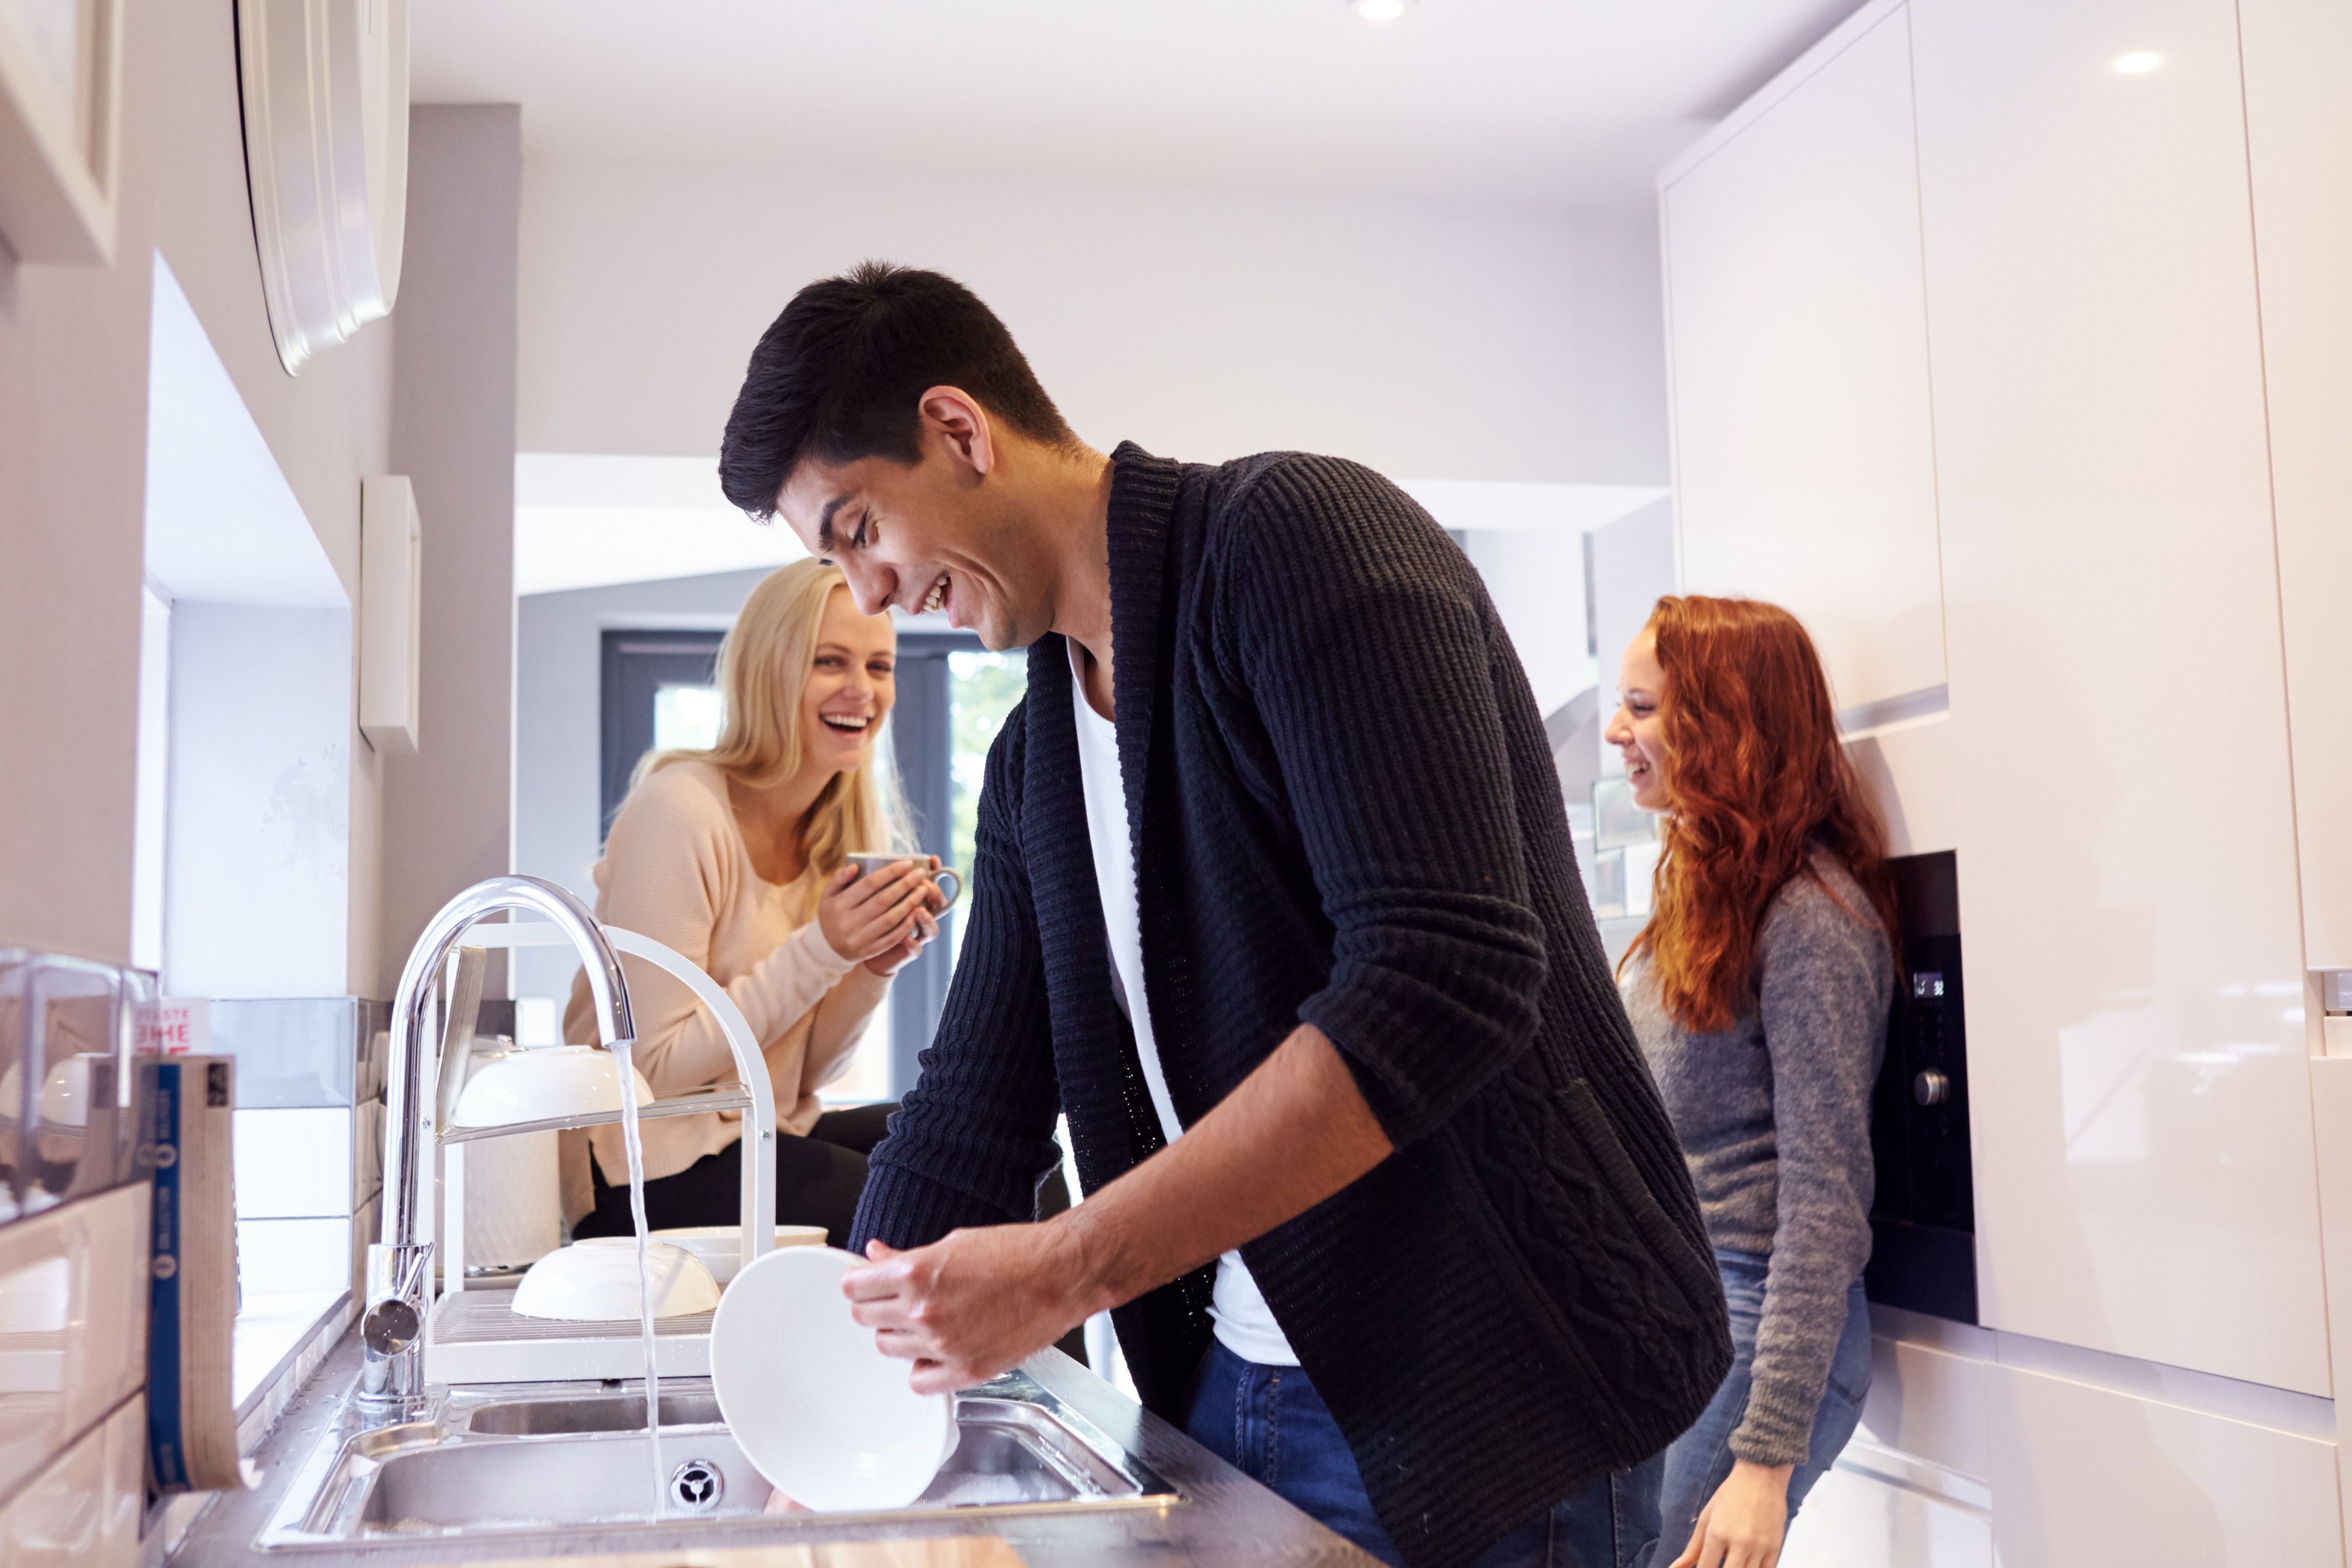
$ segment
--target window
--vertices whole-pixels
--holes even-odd
[[[657,686],[655,693],[652,750],[706,750],[718,743],[723,724],[724,705],[715,685],[664,684]]]
[[[900,779],[913,814],[919,847],[969,875],[972,865],[977,805],[988,747],[1025,688],[1025,653],[987,653],[970,633],[905,632],[900,637],[893,730]],[[942,1009],[969,907],[969,895],[942,922],[943,941],[902,972],[893,988],[892,1093],[902,1093],[915,1082],[919,1053],[929,1044]]]
[[[1012,710],[1024,695],[1026,681],[1026,652],[956,651],[948,654],[950,723],[952,741],[949,763],[950,791],[951,850],[942,857],[968,875],[974,861],[978,806],[988,750]],[[951,957],[960,956],[962,923],[958,921],[951,935]]]

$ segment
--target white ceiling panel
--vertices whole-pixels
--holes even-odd
[[[414,0],[415,102],[520,101],[530,154],[944,172],[961,171],[1513,199],[1588,206],[1646,203],[1654,169],[1853,8],[1857,0],[1420,0],[1394,23],[1366,23],[1340,0]]]

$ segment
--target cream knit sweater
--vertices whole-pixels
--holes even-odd
[[[652,775],[633,793],[614,823],[604,857],[593,869],[598,920],[654,937],[704,968],[740,1009],[763,1051],[772,1082],[779,1131],[805,1135],[821,1113],[817,1089],[843,1072],[889,981],[834,953],[815,921],[809,887],[765,883],[754,871],[729,802],[725,775],[708,764],[686,761]],[[733,1059],[717,1022],[682,984],[651,964],[623,956],[637,1035],[634,1060],[659,1097],[736,1079]],[[646,1120],[641,1126],[646,1178],[675,1174],[741,1137],[740,1113]],[[626,1180],[621,1129],[609,1125],[562,1135],[562,1197],[567,1219],[575,1220],[593,1206],[589,1150],[609,1184]],[[563,1024],[567,1041],[593,1043],[596,1036],[584,974],[576,977]]]

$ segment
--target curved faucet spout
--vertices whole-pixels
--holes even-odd
[[[391,1310],[395,1302],[422,1322],[429,1294],[429,1246],[417,1240],[424,1148],[429,1146],[430,1100],[424,1081],[425,994],[466,931],[493,912],[515,911],[536,915],[564,932],[583,962],[603,1045],[633,1041],[635,1024],[618,958],[587,906],[568,890],[541,878],[512,875],[489,878],[459,893],[428,923],[410,954],[394,996],[389,1048],[382,1241],[370,1250],[368,1320],[373,1322],[383,1307],[382,1334],[369,1338],[361,1403],[377,1415],[412,1416],[424,1403],[420,1333],[391,1331],[408,1322],[407,1313]],[[447,1260],[446,1266],[463,1269],[462,1260]]]

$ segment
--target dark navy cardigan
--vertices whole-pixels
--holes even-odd
[[[1682,1156],[1622,1008],[1578,877],[1556,771],[1525,676],[1475,570],[1424,511],[1377,474],[1335,459],[1277,453],[1213,468],[1159,460],[1129,444],[1117,451],[1108,519],[1118,744],[1133,842],[1148,1000],[1171,1095],[1187,1124],[1208,1112],[1304,1019],[1334,1040],[1397,1153],[1345,1190],[1242,1249],[1282,1328],[1351,1446],[1379,1517],[1415,1568],[1450,1568],[1606,1469],[1633,1465],[1671,1442],[1702,1410],[1730,1363],[1725,1305]],[[1065,1111],[1084,1189],[1096,1190],[1162,1146],[1129,1028],[1115,1002],[1077,759],[1066,647],[1051,634],[1031,648],[1029,692],[992,747],[980,809],[971,924],[938,1033],[873,1165],[854,1233],[909,1248],[964,1227],[1028,1220]],[[1174,1421],[1211,1335],[1207,1267],[1118,1310],[1119,1340],[1146,1406]]]

